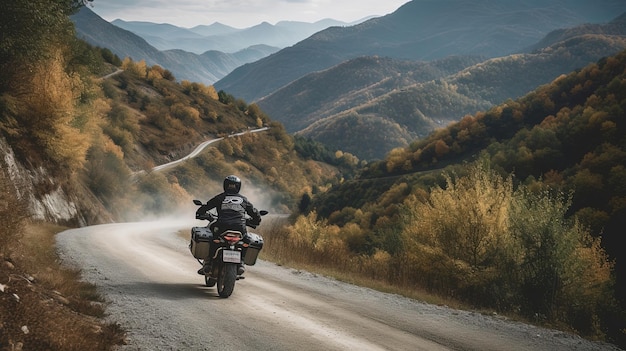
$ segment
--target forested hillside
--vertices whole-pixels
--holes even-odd
[[[347,61],[330,69],[308,75],[279,90],[258,102],[263,111],[285,125],[288,131],[322,142],[335,148],[350,152],[365,159],[376,157],[381,158],[392,148],[404,145],[420,136],[425,136],[431,131],[441,125],[434,116],[425,115],[415,108],[404,109],[401,105],[409,104],[411,95],[402,93],[419,84],[440,79],[482,62],[485,58],[456,56],[430,62],[401,61],[382,57],[362,57]],[[479,101],[456,99],[454,106],[458,114],[468,110],[475,111],[489,107]],[[391,107],[379,112],[374,110],[381,100],[395,93],[401,96],[396,102],[397,113]],[[367,112],[360,111],[369,108]]]
[[[368,164],[356,179],[344,182],[312,198],[299,231],[305,231],[307,221],[340,233],[332,239],[337,247],[345,248],[354,259],[390,272],[390,280],[456,296],[480,305],[496,306],[504,310],[517,309],[530,316],[538,314],[554,322],[565,322],[581,332],[606,334],[624,344],[626,259],[619,243],[623,240],[626,209],[626,139],[626,51],[555,80],[518,100],[510,100],[489,110],[472,115],[404,148],[395,149],[382,161]]]

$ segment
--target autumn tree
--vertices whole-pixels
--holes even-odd
[[[78,112],[78,104],[85,103],[86,82],[69,67],[68,57],[71,57],[71,45],[75,40],[73,28],[69,16],[85,3],[82,1],[56,0],[50,1],[37,0],[33,1],[4,3],[0,22],[2,39],[0,44],[0,130],[13,141],[15,151],[28,158],[39,157],[53,168],[64,168],[72,172],[81,168],[84,163],[89,141],[83,133],[90,123],[82,118],[88,115]]]
[[[33,0],[29,1],[4,1],[0,13],[0,94],[16,82],[10,78],[15,75],[40,61],[50,57],[51,48],[62,46],[72,41],[74,36],[73,25],[68,16],[72,14],[88,1],[79,0]]]

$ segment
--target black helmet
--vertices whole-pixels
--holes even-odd
[[[223,187],[225,192],[229,194],[238,194],[241,188],[241,179],[234,175],[228,175],[224,180]]]

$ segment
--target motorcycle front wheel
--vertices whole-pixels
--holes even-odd
[[[228,298],[233,292],[236,280],[237,272],[237,264],[231,263],[224,263],[218,275],[217,284],[217,288],[219,296],[223,298]]]

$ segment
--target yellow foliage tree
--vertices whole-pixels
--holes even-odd
[[[21,97],[19,116],[22,122],[22,127],[27,129],[26,134],[31,137],[34,144],[57,165],[72,171],[79,169],[83,166],[89,143],[88,136],[79,129],[77,123],[77,105],[82,87],[79,77],[68,75],[64,69],[64,60],[60,51],[44,65],[39,65],[35,67],[30,78],[25,84],[26,88]]]
[[[403,254],[414,278],[424,287],[442,291],[455,291],[455,296],[469,300],[473,303],[517,309],[528,314],[541,313],[553,320],[582,322],[581,316],[587,316],[586,327],[593,326],[599,310],[610,304],[611,265],[598,239],[593,238],[588,230],[576,221],[568,220],[566,214],[571,203],[571,197],[557,191],[525,186],[514,189],[512,177],[503,178],[483,163],[476,163],[471,167],[468,175],[456,179],[448,175],[445,187],[434,187],[426,201],[411,197],[405,202],[402,236],[405,247]]]
[[[469,176],[455,179],[448,175],[445,188],[435,187],[431,192],[428,202],[418,202],[410,205],[410,212],[415,222],[406,226],[406,234],[410,238],[419,237],[424,244],[431,245],[441,250],[452,260],[465,266],[477,268],[492,258],[502,240],[502,235],[506,234],[508,207],[512,194],[512,178],[503,179],[490,170],[486,172],[477,164],[470,172]]]
[[[127,57],[122,61],[122,69],[140,78],[143,78],[147,76],[148,68],[144,59],[138,62],[134,62],[131,58]]]

